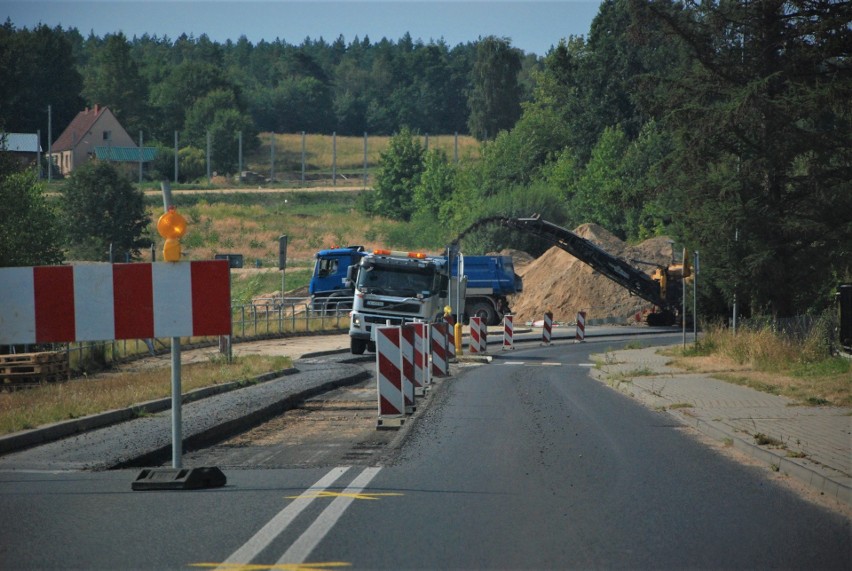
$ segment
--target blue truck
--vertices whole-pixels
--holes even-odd
[[[505,314],[510,312],[508,296],[521,292],[523,287],[522,278],[515,273],[511,256],[462,256],[462,273],[467,279],[465,302],[466,311],[463,318],[466,323],[470,316],[482,317],[489,326],[499,324]],[[354,291],[354,273],[350,268],[357,267],[361,260],[372,253],[365,251],[364,246],[348,246],[318,251],[315,257],[315,265],[309,288],[312,310],[320,312],[332,313],[351,310]],[[453,263],[451,278],[457,278],[459,264]]]
[[[359,262],[367,253],[363,246],[346,246],[321,250],[314,255],[315,261],[314,270],[309,285],[309,293],[311,297],[311,307],[314,312],[333,313],[351,310],[354,290],[351,280],[347,279],[350,267],[357,266]]]

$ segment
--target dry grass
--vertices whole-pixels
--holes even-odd
[[[368,217],[355,207],[356,196],[343,197],[338,193],[317,192],[309,195],[304,193],[285,193],[274,199],[267,197],[263,204],[236,204],[229,200],[213,201],[202,200],[181,209],[188,222],[188,232],[182,243],[185,256],[190,260],[211,259],[216,253],[237,253],[243,255],[246,267],[253,267],[258,259],[263,267],[277,267],[279,235],[288,235],[287,261],[289,269],[312,267],[314,254],[319,250],[337,245],[363,244],[367,248],[400,246],[389,242],[388,238],[403,222],[376,217]],[[156,220],[156,207],[152,207],[152,220]],[[162,249],[158,240],[157,250]]]
[[[347,171],[364,172],[364,136],[337,136],[335,141],[331,135],[305,134],[305,155],[306,169],[313,171],[331,171],[336,147],[336,166],[339,171]],[[302,151],[302,136],[299,132],[292,134],[275,134],[275,159],[276,175],[301,171]],[[271,133],[262,133],[258,135],[260,147],[247,158],[249,169],[262,173],[268,173],[270,169],[271,155]],[[380,154],[388,149],[391,137],[387,136],[369,136],[367,143],[367,168],[369,172],[378,165]],[[471,136],[458,135],[458,152],[460,161],[478,160],[480,154],[480,144]],[[452,160],[455,152],[455,136],[450,135],[429,135],[428,140],[429,149],[442,149]],[[426,138],[420,135],[420,143],[425,146]]]
[[[97,379],[82,379],[25,390],[0,394],[0,434],[6,434],[43,425],[106,411],[128,407],[151,400],[167,397],[171,394],[171,374],[168,367],[133,371],[129,370],[97,375]],[[235,381],[249,381],[265,372],[286,369],[292,364],[288,357],[247,356],[236,358],[230,364],[223,360],[212,360],[207,363],[186,364],[182,367],[181,384],[183,393],[199,388]]]
[[[693,372],[708,373],[719,379],[791,398],[803,404],[852,407],[852,362],[842,357],[832,356],[824,325],[818,323],[809,337],[799,342],[778,334],[767,328],[752,330],[741,329],[734,335],[728,328],[710,327],[694,348],[672,350],[673,365]]]

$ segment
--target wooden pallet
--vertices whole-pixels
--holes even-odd
[[[43,352],[6,355],[0,355],[0,385],[5,389],[36,386],[44,383],[66,381],[69,374],[69,367],[67,354],[63,352]]]

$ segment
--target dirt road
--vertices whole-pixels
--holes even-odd
[[[172,189],[173,195],[210,194],[229,194],[242,193],[246,194],[250,193],[255,194],[278,194],[300,192],[358,192],[366,189],[361,185],[356,186],[348,185],[326,186],[314,186],[283,188],[274,188],[246,185],[238,187],[205,189]],[[159,196],[163,193],[159,190],[144,190],[145,196]]]

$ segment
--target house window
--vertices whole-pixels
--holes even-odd
[[[106,141],[110,141],[112,137],[111,136],[111,131],[104,131],[103,134],[103,140]]]

